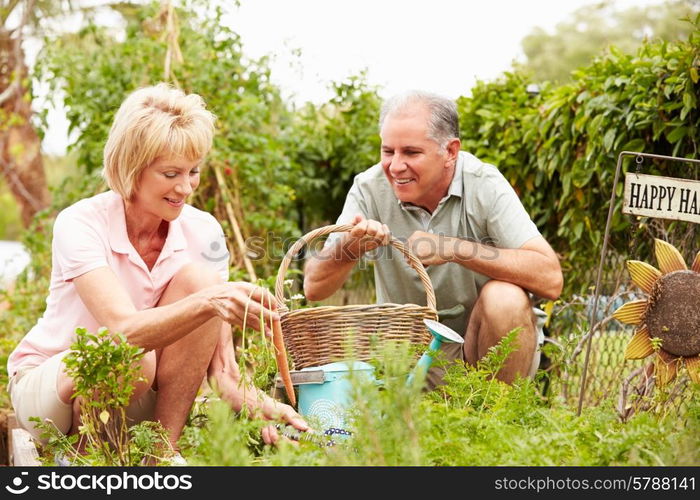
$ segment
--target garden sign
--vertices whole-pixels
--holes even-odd
[[[622,212],[626,214],[700,223],[700,181],[627,172],[625,179],[624,199]]]
[[[626,214],[700,223],[700,181],[643,174],[638,173],[645,159],[653,159],[668,162],[691,163],[693,168],[700,165],[700,160],[637,152],[623,151],[618,155],[617,166],[615,172],[597,275],[590,322],[590,330],[587,335],[586,351],[582,373],[577,414],[581,414],[586,388],[586,381],[591,349],[591,340],[600,324],[594,320],[597,316],[603,270],[609,241],[616,196],[616,190],[622,169],[623,159],[627,157],[634,157],[637,165],[636,172],[625,173],[625,185],[622,212]]]

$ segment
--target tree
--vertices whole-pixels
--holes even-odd
[[[536,81],[550,81],[563,83],[569,80],[572,70],[587,65],[606,48],[613,46],[625,53],[633,54],[645,39],[660,38],[668,41],[685,40],[693,29],[692,24],[684,19],[692,19],[700,10],[700,0],[673,0],[666,3],[644,7],[634,7],[622,11],[616,10],[613,2],[607,0],[595,5],[583,7],[575,11],[568,20],[557,25],[553,35],[540,28],[536,28],[522,40],[522,46],[527,59],[523,66],[533,74]]]
[[[57,2],[26,0],[0,0],[0,163],[2,167],[2,173],[20,207],[23,225],[28,226],[34,214],[48,205],[49,197],[40,149],[41,139],[31,121],[31,89],[22,46],[23,36],[29,24],[37,22],[39,13],[55,12]]]
[[[280,132],[289,121],[289,114],[280,96],[279,89],[271,83],[266,59],[251,61],[245,58],[239,36],[224,25],[222,8],[197,0],[175,9],[168,0],[120,8],[125,25],[117,30],[90,23],[74,35],[53,37],[40,54],[35,69],[36,75],[56,93],[65,95],[64,101],[71,130],[76,131],[76,142],[72,145],[85,178],[100,180],[97,175],[102,166],[102,152],[115,113],[126,96],[139,87],[166,81],[188,92],[201,94],[218,119],[213,148],[207,157],[201,183],[192,201],[194,205],[215,214],[231,241],[234,268],[246,267],[250,279],[255,275],[247,258],[256,259],[257,270],[270,271],[272,250],[265,247],[270,242],[282,240],[298,230],[289,213],[294,207],[295,192],[292,186],[296,176]],[[67,202],[86,195],[78,190]],[[272,233],[280,238],[267,237]]]

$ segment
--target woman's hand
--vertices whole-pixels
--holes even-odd
[[[263,415],[264,419],[282,421],[301,431],[309,431],[309,426],[304,420],[291,406],[269,399],[263,407]],[[263,439],[266,444],[274,444],[278,441],[280,436],[275,425],[270,425],[262,428],[262,435]]]
[[[270,326],[273,320],[278,320],[279,316],[277,312],[277,302],[274,296],[263,288],[246,282],[228,282],[206,288],[198,293],[205,296],[214,309],[215,313],[224,320],[234,325],[242,327],[244,323],[250,328],[260,330],[263,326],[267,336],[271,335]]]

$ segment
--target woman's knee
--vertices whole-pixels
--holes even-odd
[[[157,357],[155,349],[146,353],[139,364],[139,371],[140,379],[135,385],[134,392],[132,396],[132,400],[138,399],[148,391],[154,384],[156,378],[157,364]]]
[[[176,300],[180,298],[199,291],[207,287],[223,282],[219,274],[214,270],[205,265],[197,263],[189,263],[182,267],[173,277],[168,284],[161,300],[168,297],[176,297]]]

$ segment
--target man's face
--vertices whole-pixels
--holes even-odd
[[[448,166],[449,156],[436,142],[428,137],[428,125],[429,111],[425,105],[417,104],[386,117],[380,132],[381,140],[381,163],[385,174],[396,196],[400,201],[423,207],[432,212],[446,193],[452,178],[453,170]]]

